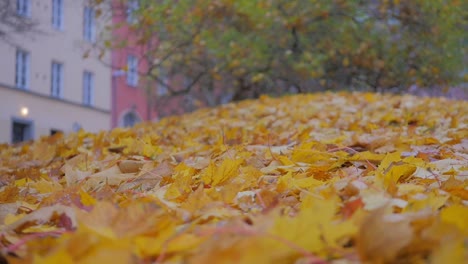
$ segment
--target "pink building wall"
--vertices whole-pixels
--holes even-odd
[[[166,116],[182,114],[193,110],[204,105],[203,100],[198,100],[201,94],[198,87],[194,87],[190,94],[174,96],[170,97],[166,96],[161,96],[157,94],[159,84],[154,81],[145,79],[144,73],[148,71],[148,64],[144,57],[146,50],[152,45],[158,45],[157,39],[150,43],[138,44],[136,35],[127,23],[127,7],[124,1],[118,0],[114,0],[113,5],[113,14],[112,21],[113,25],[123,25],[117,28],[114,27],[113,34],[118,39],[126,39],[128,44],[125,48],[115,49],[112,52],[112,66],[113,70],[112,81],[112,128],[123,125],[122,122],[124,115],[131,112],[137,114],[141,121],[154,121]],[[121,71],[127,67],[127,57],[130,55],[137,57],[139,62],[139,80],[138,87],[132,87],[127,84],[126,72]],[[170,85],[174,88],[183,87],[184,76],[171,76],[169,80]],[[216,89],[215,94],[218,98],[221,96],[222,89]]]
[[[148,87],[144,77],[141,73],[146,72],[148,66],[142,56],[145,50],[145,45],[136,44],[136,38],[129,27],[125,23],[127,19],[126,10],[126,6],[118,1],[114,1],[112,22],[114,25],[125,24],[121,27],[113,30],[113,35],[119,38],[127,39],[128,43],[127,47],[113,50],[111,62],[113,71],[112,76],[112,127],[123,126],[123,116],[128,113],[133,112],[143,121],[149,121],[157,119],[158,115],[150,101],[156,88],[154,84],[151,90],[147,90]],[[138,60],[139,81],[137,88],[127,84],[127,74],[125,70],[127,67],[127,59],[129,55],[135,56]]]

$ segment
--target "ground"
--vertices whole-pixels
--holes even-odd
[[[76,134],[45,137],[32,143],[12,146],[0,145],[0,245],[3,262],[22,263],[34,261],[41,263],[463,263],[468,257],[468,182],[467,178],[468,140],[468,101],[361,93],[321,93],[273,98],[266,97],[199,111],[183,116],[166,118],[157,123],[93,134],[82,131]]]

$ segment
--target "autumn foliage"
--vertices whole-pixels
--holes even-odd
[[[155,86],[165,88],[164,97],[185,94],[212,105],[232,99],[256,98],[262,94],[278,95],[288,93],[303,93],[315,91],[348,89],[382,91],[406,90],[413,85],[421,87],[448,87],[468,82],[466,71],[466,36],[467,22],[462,0],[418,0],[405,1],[397,0],[199,0],[185,1],[163,0],[91,0],[99,10],[110,10],[122,21],[112,26],[112,33],[105,32],[101,46],[103,51],[129,51],[133,55],[140,50],[139,59],[148,67],[140,70],[144,80],[139,84],[151,94]],[[157,107],[166,100],[159,100]]]
[[[352,263],[463,263],[468,257],[468,191],[467,170],[468,102],[363,93],[326,93],[275,98],[266,97],[199,111],[188,115],[167,118],[156,123],[92,134],[83,131],[66,136],[57,135],[26,144],[0,147],[0,245],[2,262],[17,263]]]

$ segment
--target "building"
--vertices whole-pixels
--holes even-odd
[[[132,126],[136,123],[143,121],[152,121],[158,119],[158,114],[155,109],[152,101],[156,86],[152,81],[144,79],[143,73],[147,71],[147,64],[143,56],[147,44],[137,44],[136,37],[132,32],[129,26],[133,22],[132,13],[132,9],[138,8],[138,1],[128,1],[127,3],[117,0],[112,2],[112,21],[113,25],[124,24],[124,26],[118,27],[113,27],[113,35],[119,39],[127,39],[127,43],[126,47],[111,50],[112,78],[112,127],[123,127]]]
[[[85,0],[15,0],[9,7],[14,17],[32,21],[37,25],[33,33],[11,33],[6,41],[0,38],[0,142],[19,142],[58,132],[69,132],[83,129],[93,132],[109,129],[111,122],[111,69],[99,61],[92,51],[89,58],[84,58],[87,51],[92,50],[98,34],[104,26],[104,18],[96,19],[94,7],[86,5]]]
[[[148,49],[154,49],[153,45],[158,45],[158,41],[156,38],[149,42],[145,43],[138,43],[137,37],[131,27],[132,23],[138,23],[137,18],[133,16],[134,11],[139,8],[139,0],[133,0],[123,1],[119,0],[111,0],[112,18],[112,23],[119,26],[113,28],[112,36],[116,39],[125,39],[126,43],[125,47],[119,48],[114,48],[111,53],[112,79],[112,127],[121,127],[132,126],[136,123],[143,121],[156,121],[165,116],[181,114],[188,111],[195,109],[192,95],[167,96],[168,92],[167,88],[153,80],[146,78],[145,74],[148,72],[148,62],[145,56]],[[183,87],[185,79],[184,76],[169,76],[169,74],[164,74],[164,69],[159,69],[162,77],[163,81],[175,87]]]

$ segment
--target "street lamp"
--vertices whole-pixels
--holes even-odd
[[[21,116],[26,117],[29,113],[29,109],[26,107],[21,107],[20,112]]]

